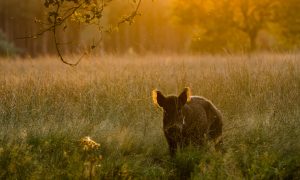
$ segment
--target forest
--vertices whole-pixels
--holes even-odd
[[[107,1],[107,6],[102,13],[99,24],[105,29],[105,33],[99,31],[99,25],[92,23],[83,22],[73,17],[66,20],[66,29],[61,28],[58,33],[59,40],[65,45],[61,47],[66,53],[79,53],[87,46],[96,42],[101,38],[101,42],[97,49],[97,53],[108,54],[118,54],[135,53],[139,54],[160,53],[200,53],[204,54],[233,53],[240,53],[252,51],[266,52],[271,51],[284,52],[295,51],[299,50],[300,30],[299,16],[300,4],[298,0],[264,0],[260,1],[252,0],[222,0],[218,1],[212,0],[190,0],[186,1],[176,0],[153,1],[149,0],[144,0],[139,7],[139,13],[135,18],[133,23],[125,23],[115,28],[115,23],[132,10],[132,3],[119,0]],[[0,4],[1,17],[0,21],[1,35],[1,54],[20,53],[24,55],[35,56],[56,53],[51,32],[46,32],[41,36],[33,38],[21,38],[36,34],[46,27],[41,22],[46,22],[50,12],[41,0],[29,0],[21,5],[18,0],[3,1]]]

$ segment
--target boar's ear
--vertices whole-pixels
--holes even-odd
[[[153,90],[152,93],[152,98],[153,102],[155,105],[159,105],[160,107],[164,107],[165,102],[165,98],[163,94],[159,91],[157,90]]]
[[[184,88],[183,92],[179,95],[178,100],[179,98],[179,102],[181,106],[185,105],[185,103],[190,101],[191,91],[190,93],[190,88],[186,87],[187,88]]]

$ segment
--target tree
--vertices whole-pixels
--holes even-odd
[[[143,2],[139,10],[143,14],[131,26],[125,25],[120,28],[116,31],[108,34],[103,37],[103,46],[101,48],[104,52],[125,53],[137,53],[139,54],[150,53],[182,52],[188,49],[185,43],[188,39],[189,34],[179,25],[172,22],[172,17],[169,11],[171,4],[171,0],[153,1],[148,0]],[[119,0],[107,7],[104,20],[106,26],[115,22],[124,14],[126,13],[126,8],[128,5],[128,1]]]
[[[239,30],[243,32],[248,36],[250,43],[250,51],[252,51],[256,49],[256,42],[257,36],[260,31],[265,28],[269,22],[274,22],[275,20],[275,11],[277,3],[276,0],[262,0],[258,1],[248,0],[233,0],[230,9],[234,12],[233,17],[233,25]]]
[[[285,1],[280,1],[280,6],[278,6],[278,11],[282,12],[278,14],[277,13],[277,17],[279,26],[279,30],[276,31],[279,35],[281,42],[281,46],[285,48],[292,49],[299,48],[300,40],[300,12],[299,14],[300,8],[300,1],[298,0],[287,0]]]
[[[114,27],[103,27],[102,22],[102,18],[104,14],[104,10],[114,1],[112,0],[44,0],[44,6],[47,10],[47,21],[45,22],[39,19],[36,20],[37,23],[43,26],[42,30],[35,34],[23,38],[36,38],[43,35],[47,32],[52,32],[54,37],[54,41],[56,50],[59,56],[61,61],[66,64],[72,66],[76,66],[80,62],[82,58],[87,52],[84,53],[75,63],[71,63],[65,60],[63,57],[60,47],[63,43],[58,41],[58,31],[65,31],[70,27],[70,23],[74,23],[91,25],[97,26],[100,34],[100,39],[92,44],[87,51],[93,50],[101,41],[103,32],[109,32],[118,27],[122,24],[128,22],[126,23],[132,24],[135,17],[139,14],[138,11],[142,0],[132,0],[132,2],[136,7],[127,15],[122,16],[115,24]]]
[[[239,47],[239,43],[248,41],[248,50],[252,51],[256,49],[256,39],[258,34],[262,29],[267,28],[267,24],[274,21],[276,1],[270,0],[263,0],[259,1],[249,0],[192,0],[185,1],[179,0],[175,0],[175,4],[173,10],[174,14],[179,20],[180,24],[191,26],[198,29],[197,37],[194,41],[204,45],[202,46],[208,45],[210,51],[218,51],[226,47],[230,47],[234,49]],[[245,37],[249,39],[245,41]]]

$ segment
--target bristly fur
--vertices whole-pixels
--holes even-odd
[[[183,148],[192,145],[197,147],[201,147],[208,140],[212,140],[215,144],[216,149],[220,149],[222,145],[222,129],[223,125],[221,113],[210,100],[200,96],[191,96],[190,88],[186,87],[177,97],[176,95],[164,96],[160,91],[154,90],[152,92],[152,97],[154,104],[164,109],[163,116],[163,128],[165,136],[169,146],[170,155],[173,157],[175,154],[178,148]]]
[[[159,105],[157,101],[157,89],[154,89],[152,92],[152,100],[154,104],[155,105],[159,107]]]
[[[189,87],[185,87],[184,91],[185,90],[187,94],[187,101],[188,103],[191,99],[192,94],[190,88]]]
[[[151,94],[152,94],[151,97],[152,95],[152,100],[154,104],[155,105],[159,107],[159,105],[157,101],[157,89],[154,89]],[[186,91],[187,97],[187,101],[188,103],[191,99],[192,94],[190,88],[189,87],[185,87],[184,90],[185,91]]]

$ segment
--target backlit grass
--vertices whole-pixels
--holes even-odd
[[[102,157],[90,171],[93,178],[111,179],[115,178],[160,179],[174,178],[211,179],[300,179],[300,56],[293,54],[261,54],[251,56],[154,56],[149,55],[143,57],[129,56],[117,57],[111,56],[86,58],[78,67],[72,68],[61,63],[56,58],[46,57],[34,59],[2,59],[0,63],[0,179],[8,179],[41,178],[46,177],[52,179],[63,178],[78,179],[91,177],[86,175],[87,157]],[[155,87],[167,93],[177,93],[187,86],[191,88],[193,95],[201,95],[211,100],[221,111],[224,117],[224,153],[216,152],[209,144],[198,151],[191,147],[179,153],[175,159],[170,159],[167,144],[162,131],[162,110],[152,105],[151,92]],[[89,135],[100,147],[91,154],[87,154],[80,145],[80,139]]]

